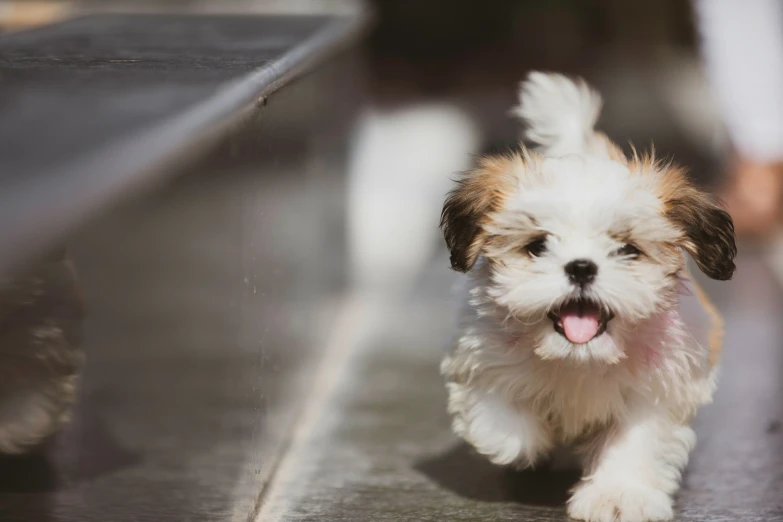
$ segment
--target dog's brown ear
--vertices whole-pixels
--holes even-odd
[[[720,280],[730,280],[735,270],[734,259],[737,253],[733,221],[731,217],[713,196],[698,189],[688,182],[681,171],[673,169],[667,175],[668,194],[664,201],[666,208],[666,215],[683,233],[682,247],[692,256],[702,272],[713,279]]]
[[[500,208],[504,200],[515,186],[513,171],[516,162],[523,163],[520,157],[498,157],[483,157],[476,168],[463,174],[457,181],[457,187],[450,192],[443,207],[440,224],[449,250],[452,269],[462,272],[467,272],[472,268],[481,253],[484,244],[488,236],[485,227],[489,222],[492,213]]]

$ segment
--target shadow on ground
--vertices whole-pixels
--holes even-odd
[[[123,469],[137,465],[142,461],[142,456],[125,448],[109,429],[104,419],[85,408],[76,415],[74,421],[67,427],[65,432],[30,454],[15,456],[0,456],[0,493],[51,493],[73,485],[115,473]],[[70,439],[72,453],[65,458],[58,455],[58,447],[63,444],[62,439]]]
[[[460,443],[441,455],[422,460],[414,465],[415,469],[440,486],[462,497],[483,502],[510,502],[533,506],[559,507],[564,505],[568,497],[568,491],[578,482],[580,474],[578,470],[556,470],[540,469],[519,471],[495,466],[483,457],[477,454],[465,443]]]

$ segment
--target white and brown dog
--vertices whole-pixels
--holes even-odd
[[[601,106],[600,96],[583,83],[555,74],[532,73],[521,88],[521,104],[514,112],[528,123],[527,136],[539,148],[482,158],[476,168],[463,176],[445,203],[441,221],[454,269],[467,273],[466,307],[456,348],[442,363],[455,431],[494,463],[526,467],[548,459],[556,448],[567,448],[580,459],[584,472],[568,503],[570,517],[593,522],[668,520],[673,517],[673,499],[696,436],[689,425],[698,407],[712,399],[721,333],[720,319],[704,297],[700,299],[708,325],[694,328],[683,316],[683,303],[690,297],[685,252],[713,279],[731,279],[736,251],[732,219],[710,196],[693,186],[678,167],[656,161],[652,155],[627,157],[606,136],[594,130]]]

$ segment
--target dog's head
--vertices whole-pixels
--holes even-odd
[[[442,212],[442,225],[454,270],[469,272],[480,257],[485,258],[490,280],[486,292],[494,304],[534,338],[537,355],[546,358],[616,361],[623,355],[623,339],[647,320],[676,306],[685,259],[682,252],[688,252],[706,275],[719,280],[730,279],[735,269],[733,261],[736,251],[732,219],[713,199],[690,183],[680,169],[645,158],[626,159],[611,143],[608,156],[573,154],[550,159],[528,150],[506,156],[483,158],[475,169],[465,174],[448,197]]]

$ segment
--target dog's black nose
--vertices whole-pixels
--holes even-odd
[[[580,285],[585,285],[591,283],[596,277],[598,270],[598,266],[593,261],[586,259],[578,259],[572,261],[565,265],[564,269],[570,281]]]

